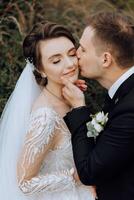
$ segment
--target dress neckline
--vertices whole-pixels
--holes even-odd
[[[35,109],[36,110],[31,111],[31,115],[35,115],[33,114],[36,113],[40,111],[41,110],[49,109],[50,110],[58,117],[64,121],[62,116],[56,111],[55,110],[53,107],[49,106],[42,106]]]

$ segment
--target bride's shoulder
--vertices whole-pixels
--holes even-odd
[[[42,92],[35,101],[32,106],[31,112],[32,110],[32,112],[36,110],[40,107],[46,106],[47,107],[48,106],[48,102],[47,97],[45,99],[44,96],[43,97]]]
[[[56,120],[59,116],[58,114],[50,104],[46,98],[45,100],[41,97],[43,96],[39,96],[37,100],[34,103],[32,107],[31,112],[30,119],[38,119],[36,118],[44,119],[44,118],[48,120],[50,119],[53,120],[51,119],[55,120],[54,119]]]
[[[60,114],[59,114],[55,108],[55,107],[52,103],[50,98],[48,98],[48,96],[41,93],[39,97],[37,98],[32,107],[31,112],[31,116],[30,118],[34,119],[38,118],[42,118],[42,119],[44,118],[49,120],[50,118],[51,122],[53,120],[58,120],[58,122],[61,118]]]
[[[53,111],[54,111],[51,105],[50,105],[48,100],[47,97],[45,99],[41,93],[40,95],[35,101],[32,107],[31,112],[32,116],[34,114],[40,114],[38,113],[43,114],[47,113],[45,112],[49,113]]]
[[[45,106],[41,107],[35,107],[33,111],[32,109],[29,120],[28,130],[33,131],[34,129],[38,129],[43,130],[47,128],[50,129],[55,129],[53,128],[57,126],[57,124],[60,124],[60,119],[56,112],[50,107]]]
[[[31,112],[31,117],[33,118],[41,116],[40,117],[46,116],[47,118],[52,117],[50,118],[57,116],[58,116],[58,115],[52,107],[45,105],[39,105],[41,106],[34,107]]]

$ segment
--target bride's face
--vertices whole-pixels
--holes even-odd
[[[78,60],[76,56],[76,49],[74,45],[68,38],[64,37],[60,37],[58,38],[50,39],[43,41],[40,42],[39,46],[41,55],[41,59],[43,67],[43,71],[47,77],[49,83],[50,81],[53,82],[60,84],[62,84],[61,79],[62,76],[66,77],[68,79],[72,82],[76,81],[78,77]]]

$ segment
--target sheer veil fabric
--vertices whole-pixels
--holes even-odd
[[[2,114],[0,122],[0,198],[3,200],[20,200],[31,199],[31,197],[25,197],[25,195],[19,190],[17,180],[17,168],[16,170],[17,164],[18,156],[20,152],[27,130],[30,114],[33,103],[38,96],[40,94],[41,90],[36,81],[33,74],[33,65],[29,62],[27,60],[27,63],[18,81],[17,82],[16,86],[7,103]]]

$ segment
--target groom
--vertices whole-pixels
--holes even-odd
[[[108,113],[108,120],[103,130],[99,134],[96,140],[92,137],[87,137],[87,130],[86,123],[92,120],[90,117],[90,109],[85,104],[84,96],[81,90],[66,79],[62,79],[65,86],[63,89],[63,95],[72,106],[73,107],[72,111],[67,114],[64,119],[72,135],[73,154],[76,166],[81,182],[86,185],[96,185],[97,193],[99,200],[134,200],[134,22],[131,18],[115,12],[113,13],[108,12],[104,13],[100,13],[90,17],[88,26],[85,29],[80,40],[80,45],[77,51],[77,56],[78,56],[81,75],[88,78],[97,80],[102,86],[108,90],[107,100],[104,109],[105,113]]]

